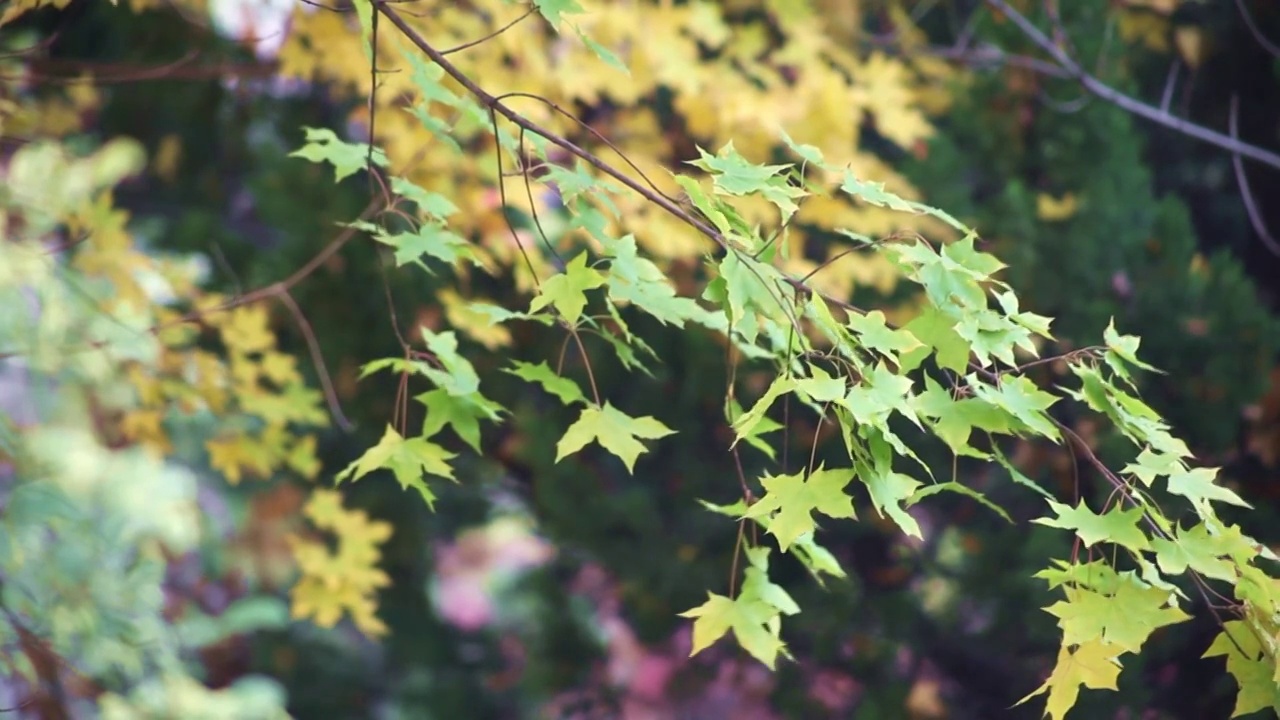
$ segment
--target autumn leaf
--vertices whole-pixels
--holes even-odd
[[[1023,704],[1032,697],[1047,692],[1048,696],[1046,711],[1053,720],[1064,720],[1068,712],[1076,703],[1081,686],[1093,689],[1117,689],[1117,682],[1121,667],[1116,658],[1122,653],[1120,649],[1099,640],[1093,640],[1073,649],[1065,645],[1060,649],[1056,666],[1048,679],[1040,688],[1018,701],[1015,705]]]

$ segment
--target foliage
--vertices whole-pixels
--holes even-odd
[[[493,437],[512,428],[579,479],[569,492],[592,495],[617,482],[657,484],[674,445],[694,443],[689,424],[713,424],[738,476],[711,478],[699,524],[738,528],[732,547],[708,548],[720,535],[703,534],[691,553],[733,554],[727,590],[690,609],[692,653],[703,653],[729,632],[750,656],[784,673],[815,612],[787,571],[796,563],[820,584],[852,575],[846,554],[828,548],[846,519],[891,527],[912,542],[933,542],[942,529],[924,520],[929,506],[954,500],[1059,531],[1073,543],[1069,559],[1051,560],[1037,576],[1058,599],[1045,608],[1061,632],[1056,664],[1039,690],[1056,719],[1078,704],[1081,688],[1113,689],[1154,637],[1214,608],[1192,598],[1230,592],[1231,619],[1207,646],[1239,685],[1238,714],[1275,706],[1277,588],[1265,565],[1276,557],[1242,530],[1226,506],[1249,509],[1138,394],[1152,369],[1136,337],[1119,333],[1101,303],[1067,323],[1078,348],[1057,359],[1062,385],[1039,382],[1063,332],[1041,310],[1066,310],[1028,274],[1060,269],[1013,246],[1010,273],[969,226],[973,199],[937,210],[867,148],[878,141],[921,155],[936,131],[927,116],[950,102],[934,85],[954,75],[925,56],[903,60],[853,50],[817,26],[823,3],[515,3],[481,0],[471,12],[431,1],[406,14],[393,4],[356,2],[353,14],[297,8],[279,57],[281,78],[324,82],[354,106],[345,128],[306,126],[290,157],[322,166],[326,183],[375,188],[370,211],[338,217],[339,234],[286,280],[234,297],[205,292],[179,264],[136,249],[105,189],[139,166],[114,144],[39,190],[49,222],[21,224],[27,246],[62,229],[89,239],[68,253],[67,265],[101,291],[81,307],[56,273],[16,254],[8,290],[43,293],[36,319],[17,313],[7,349],[56,380],[58,404],[109,409],[113,424],[66,409],[6,434],[20,479],[12,494],[51,486],[94,511],[73,522],[34,503],[5,506],[16,539],[57,525],[86,532],[129,530],[118,552],[195,551],[195,480],[165,467],[202,462],[230,483],[320,477],[319,430],[340,415],[324,363],[315,362],[323,393],[310,389],[275,333],[269,307],[286,309],[316,360],[320,355],[292,289],[351,243],[387,273],[387,290],[412,288],[420,304],[415,333],[406,333],[391,303],[396,349],[367,351],[336,385],[396,390],[368,445],[334,477],[339,485],[387,474],[434,512],[474,483],[485,460],[507,452]],[[395,607],[378,610],[378,594],[393,584],[392,524],[344,506],[336,491],[315,489],[301,512],[326,538],[293,532],[287,542],[300,576],[290,591],[292,616],[331,628],[346,616],[367,635],[388,635]],[[179,674],[130,685],[109,676],[123,663],[109,633],[93,634],[99,649],[58,623],[56,582],[115,559],[81,556],[101,542],[54,542],[56,562],[33,568],[11,549],[3,587],[21,588],[37,602],[4,601],[30,627],[106,686],[133,688],[98,699],[106,717],[182,706],[184,713],[278,714],[279,696],[241,685],[232,710]],[[670,337],[722,352],[726,382],[710,419],[680,417],[658,399],[681,373]],[[1030,439],[1059,444],[1093,468],[1105,491],[1071,496],[1024,476],[1006,456]],[[107,593],[91,589],[91,614],[133,616],[133,627],[155,633],[160,562],[151,563]],[[1019,197],[996,234],[1035,237],[1029,207],[1049,220],[1074,214],[1069,205]],[[78,479],[107,473],[135,476],[136,506],[117,508]],[[48,166],[57,146],[32,145],[10,160],[10,178]],[[1108,424],[1103,450],[1068,419],[1089,413]],[[1191,236],[1173,208],[1159,216],[1184,246]],[[152,297],[138,274],[168,279],[169,297]],[[62,450],[72,443],[91,468],[86,475]],[[67,416],[90,419],[90,429],[66,430]],[[46,98],[33,115],[66,111]],[[1126,193],[1147,183],[1137,175],[1122,178]],[[671,151],[673,133],[697,141]],[[575,517],[585,534],[600,518]],[[1098,112],[1109,133],[1121,121]]]

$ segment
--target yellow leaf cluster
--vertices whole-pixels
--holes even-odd
[[[386,634],[386,625],[375,616],[377,590],[390,584],[389,576],[376,567],[380,557],[380,546],[391,536],[392,526],[385,522],[370,520],[364,512],[343,508],[340,494],[331,490],[316,490],[303,511],[316,527],[333,533],[337,539],[337,550],[331,551],[322,541],[294,536],[290,539],[302,577],[290,591],[294,618],[309,618],[322,627],[332,627],[348,613],[361,631],[374,636]]]
[[[612,110],[591,122],[655,184],[670,195],[678,190],[666,170],[688,158],[673,155],[669,134],[652,108],[658,90],[669,90],[686,132],[712,151],[730,140],[749,161],[767,161],[785,131],[798,142],[818,146],[833,165],[846,166],[908,199],[919,199],[906,180],[861,147],[864,121],[891,142],[913,151],[934,132],[923,107],[946,108],[941,82],[951,73],[941,62],[920,66],[879,53],[860,53],[828,24],[823,0],[742,0],[727,7],[714,3],[616,3],[580,1],[586,12],[572,16],[577,28],[625,62],[631,77],[597,57],[568,26],[556,34],[535,14],[481,43],[449,56],[451,61],[497,96],[511,91],[536,95],[570,111],[579,103],[595,108],[606,98]],[[461,211],[450,220],[457,232],[476,234],[491,261],[514,275],[520,287],[533,287],[519,246],[539,265],[544,260],[541,237],[513,237],[494,198],[497,182],[503,182],[507,205],[550,215],[552,198],[526,194],[523,177],[498,178],[493,141],[479,139],[488,129],[459,107],[440,102],[423,103],[407,54],[417,54],[395,28],[384,22],[379,28],[378,62],[381,72],[375,97],[375,137],[395,167],[420,186],[454,199]],[[361,94],[369,90],[369,67],[353,14],[324,13],[300,5],[280,54],[282,76],[330,83],[339,92]],[[469,13],[444,0],[423,0],[406,19],[429,42],[442,49],[482,39],[518,19],[528,8],[501,0],[478,0]],[[661,260],[693,258],[708,249],[705,239],[630,192],[612,198],[627,226],[609,216],[611,234],[633,233],[644,249]],[[872,237],[911,229],[945,239],[951,231],[935,220],[852,203],[816,201],[797,218],[821,231],[849,228]],[[895,269],[859,254],[822,269],[823,282],[843,292],[864,284],[891,291]],[[606,157],[614,151],[536,98],[514,97],[504,101],[539,124],[579,139],[585,147]],[[412,114],[422,112],[449,127],[474,162],[462,162]],[[438,88],[463,99],[467,95],[451,80],[441,78]],[[362,103],[351,119],[367,128],[370,115]],[[794,247],[804,247],[803,230],[793,228]],[[762,9],[769,15],[760,17],[730,13]],[[504,169],[510,174],[515,162],[505,156]]]

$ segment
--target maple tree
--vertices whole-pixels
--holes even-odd
[[[704,506],[739,523],[728,590],[689,610],[695,654],[731,632],[743,649],[771,668],[789,653],[781,628],[804,609],[770,574],[771,542],[817,577],[846,575],[840,563],[817,539],[832,522],[878,515],[912,538],[927,532],[907,509],[945,491],[963,495],[1007,518],[1008,514],[955,470],[945,479],[918,455],[932,437],[959,456],[1007,468],[1009,478],[1046,501],[1036,522],[1076,537],[1070,561],[1055,561],[1038,576],[1064,597],[1046,608],[1062,632],[1058,662],[1041,689],[1051,717],[1064,718],[1084,688],[1115,690],[1121,667],[1157,630],[1188,620],[1183,575],[1202,593],[1230,592],[1233,613],[1206,654],[1221,655],[1240,688],[1236,714],[1275,706],[1275,621],[1280,595],[1264,564],[1276,556],[1219,515],[1220,504],[1246,507],[1135,392],[1135,376],[1155,370],[1138,358],[1139,341],[1108,326],[1100,343],[1059,358],[1076,385],[1043,389],[1026,375],[1052,335],[1050,318],[1023,310],[998,261],[966,223],[930,205],[858,140],[860,118],[814,111],[842,98],[900,148],[911,148],[933,132],[925,113],[906,100],[951,73],[943,66],[854,53],[813,29],[817,10],[797,3],[788,13],[768,2],[782,39],[729,31],[718,5],[657,3],[589,13],[578,2],[476,2],[477,13],[425,2],[421,17],[377,0],[347,14],[300,8],[279,56],[281,77],[325,80],[368,103],[355,112],[375,142],[309,126],[293,157],[330,168],[335,183],[366,175],[377,199],[297,274],[234,299],[201,292],[193,280],[134,251],[105,189],[128,171],[66,170],[104,180],[45,212],[92,240],[70,257],[76,271],[108,282],[113,291],[84,309],[91,349],[103,352],[131,395],[119,424],[128,440],[155,454],[173,451],[161,421],[170,413],[211,412],[218,428],[201,441],[212,467],[233,483],[286,470],[313,479],[320,472],[313,431],[338,414],[331,392],[306,388],[293,357],[279,353],[264,302],[275,301],[298,318],[290,288],[343,246],[361,237],[388,248],[395,271],[447,276],[454,286],[437,296],[445,315],[405,336],[393,318],[401,355],[366,359],[358,376],[391,375],[401,389],[382,437],[334,480],[354,483],[383,469],[434,510],[442,480],[453,480],[462,455],[448,450],[446,428],[476,454],[485,454],[481,430],[512,414],[475,368],[485,354],[498,354],[504,373],[539,387],[576,417],[557,432],[556,462],[609,453],[631,474],[645,474],[645,455],[680,438],[672,419],[634,413],[602,391],[596,373],[611,363],[647,382],[664,360],[640,331],[646,321],[714,337],[724,350],[729,377],[721,412],[743,497],[736,504]],[[386,632],[372,598],[390,580],[377,566],[391,526],[343,507],[336,492],[316,489],[304,511],[316,529],[336,535],[334,549],[314,538],[290,540],[301,577],[291,589],[292,614],[329,627],[345,616],[370,635]],[[1070,447],[1110,484],[1110,496],[1067,503],[1020,473],[1001,451],[1001,438],[1040,438]],[[1129,444],[1129,465],[1109,470],[1082,436],[1050,411],[1067,400],[1106,419]],[[664,158],[653,95],[672,87],[680,117],[703,142],[681,166]],[[530,325],[562,342],[560,357],[502,358]],[[907,295],[908,302],[869,312],[845,299],[863,285]],[[140,271],[165,275],[185,308],[150,300],[134,277]],[[803,415],[816,423],[807,464],[790,453],[791,420]],[[566,108],[606,100],[631,112],[587,125]],[[5,351],[33,357],[76,344],[41,325],[40,343]],[[12,182],[35,163],[62,151],[46,145],[25,149],[9,163]],[[836,465],[815,462],[822,427],[833,427],[844,450]],[[155,337],[148,355],[108,334],[112,322]],[[776,462],[777,471],[748,477],[739,458],[748,447]],[[473,288],[507,284],[521,302],[500,304]],[[426,418],[411,424],[407,387],[429,385],[416,399]],[[772,377],[754,391],[736,377],[762,368]],[[15,290],[44,280],[25,271],[9,280]],[[18,206],[32,238],[54,229],[27,221],[29,208]],[[564,67],[591,68],[566,83],[555,80]],[[512,75],[510,53],[535,72]],[[15,522],[47,523],[43,515],[14,513]],[[101,376],[73,377],[90,391]],[[786,81],[777,66],[801,68]],[[40,449],[36,433],[18,444]]]

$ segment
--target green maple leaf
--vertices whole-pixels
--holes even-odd
[[[1097,560],[1087,563],[1069,562],[1061,560],[1053,560],[1055,568],[1048,568],[1035,574],[1034,577],[1046,580],[1050,589],[1069,584],[1108,594],[1114,593],[1122,581],[1122,576],[1104,560]]]
[[[780,549],[785,550],[802,535],[817,529],[811,513],[818,512],[833,518],[856,518],[851,497],[842,492],[853,479],[853,470],[849,468],[824,469],[820,467],[806,478],[799,474],[776,476],[766,476],[760,480],[767,494],[748,508],[743,517],[754,518],[769,517],[767,531],[776,536]]]
[[[914,397],[913,406],[924,417],[936,419],[932,426],[935,434],[947,444],[955,454],[983,458],[988,456],[972,447],[968,442],[973,430],[1007,434],[1012,431],[1012,417],[1005,411],[984,400],[973,398],[953,399],[950,393],[930,377],[925,376],[926,391]]]
[[[583,12],[583,8],[574,0],[533,0],[535,7],[552,26],[558,31],[563,15]]]
[[[1190,615],[1176,607],[1168,606],[1170,595],[1168,591],[1144,585],[1132,577],[1118,585],[1114,594],[1109,595],[1079,588],[1066,588],[1067,600],[1058,602],[1044,610],[1059,618],[1059,625],[1063,631],[1063,643],[1067,645],[1084,643],[1099,639],[1126,651],[1137,653],[1154,630],[1190,619]]]
[[[564,271],[547,280],[542,284],[540,293],[531,301],[530,311],[535,312],[548,305],[553,305],[568,324],[576,324],[587,304],[585,292],[603,286],[606,281],[602,274],[586,265],[588,253],[583,252],[567,264]]]
[[[736,446],[737,441],[745,437],[755,434],[755,428],[764,419],[768,410],[776,400],[784,394],[794,391],[797,385],[796,380],[792,377],[780,375],[776,377],[767,390],[748,411],[739,416],[733,424],[735,439],[731,447]]]
[[[478,453],[480,453],[480,420],[497,420],[502,409],[479,394],[461,397],[450,395],[447,391],[437,388],[414,398],[426,407],[427,413],[423,421],[422,436],[426,438],[432,437],[447,425],[452,427],[457,435]]]
[[[1225,656],[1227,669],[1237,683],[1239,690],[1232,718],[1270,708],[1280,714],[1280,686],[1275,679],[1276,663],[1264,650],[1256,633],[1246,621],[1234,620],[1223,623],[1223,629],[1202,657]]]
[[[874,350],[896,362],[900,356],[923,346],[921,340],[905,329],[893,329],[888,326],[883,312],[876,310],[863,315],[851,314],[846,324],[858,334],[864,347]]]
[[[1021,705],[1033,697],[1048,692],[1046,711],[1053,720],[1064,720],[1069,710],[1076,704],[1081,686],[1093,689],[1118,690],[1117,682],[1121,667],[1117,660],[1122,651],[1117,647],[1095,640],[1083,644],[1073,650],[1065,644],[1060,650],[1057,662],[1051,675],[1040,688],[1018,701],[1015,705]]]
[[[420,362],[416,367],[439,387],[456,396],[468,396],[479,392],[479,378],[470,362],[458,354],[458,342],[455,333],[451,331],[436,333],[423,326],[418,326],[425,345],[439,366]]]
[[[1103,540],[1137,551],[1149,549],[1148,537],[1138,526],[1144,516],[1144,510],[1139,507],[1124,509],[1115,508],[1101,515],[1096,514],[1081,500],[1075,509],[1053,501],[1048,503],[1057,516],[1053,518],[1043,517],[1032,521],[1040,524],[1074,531],[1088,548]]]
[[[629,472],[633,471],[635,460],[646,449],[639,439],[657,439],[673,434],[672,430],[654,418],[647,416],[636,418],[627,415],[606,402],[603,408],[595,406],[585,408],[577,421],[571,425],[557,444],[557,463],[566,456],[580,450],[594,440],[623,461]]]
[[[414,232],[404,232],[393,234],[379,232],[374,236],[377,241],[394,248],[394,256],[397,268],[414,262],[427,270],[422,261],[424,255],[434,258],[448,265],[452,265],[462,258],[476,260],[471,245],[462,238],[438,223],[424,223]]]
[[[639,256],[634,236],[628,235],[606,246],[612,256],[608,285],[609,296],[616,301],[634,304],[665,324],[683,328],[687,320],[700,316],[704,312],[693,299],[678,296],[665,274],[653,262]]]
[[[971,375],[968,379],[975,392],[975,396],[1004,410],[1025,427],[1040,435],[1055,440],[1059,440],[1058,430],[1044,412],[1060,399],[1041,390],[1029,379],[1023,376],[1003,379],[998,388],[979,382],[976,377]]]
[[[993,255],[976,250],[975,243],[977,239],[976,235],[968,234],[962,240],[945,245],[941,252],[941,257],[968,271],[971,276],[978,280],[984,280],[1007,266]]]
[[[873,503],[880,514],[893,520],[903,532],[917,538],[922,538],[922,533],[916,520],[906,512],[902,504],[910,498],[923,483],[906,474],[890,470],[882,471],[866,471],[858,474],[867,487]]]
[[[760,436],[783,428],[781,424],[767,417],[762,417],[749,433],[744,434],[742,438],[750,445],[763,453],[772,460],[775,458],[776,453],[773,447],[763,440]],[[745,413],[736,399],[728,397],[726,407],[726,420],[732,425]]]
[[[563,404],[570,405],[587,402],[579,386],[571,380],[557,375],[544,361],[535,365],[520,361],[513,361],[513,367],[504,369],[504,371],[528,381],[537,383],[546,391],[560,399]]]
[[[1158,476],[1167,476],[1179,472],[1185,472],[1185,467],[1177,455],[1156,453],[1145,447],[1132,464],[1128,464],[1121,472],[1130,473],[1138,477],[1148,488]]]
[[[784,650],[783,642],[768,626],[772,619],[777,617],[777,612],[767,604],[756,600],[733,599],[714,593],[708,593],[708,599],[704,604],[681,613],[683,617],[694,618],[691,656],[707,648],[731,630],[740,645],[754,657],[771,669],[775,666],[778,654]]]
[[[795,391],[817,403],[825,403],[835,401],[842,398],[847,390],[845,377],[832,376],[818,366],[808,365],[811,377],[795,379]]]
[[[823,154],[819,148],[811,145],[797,143],[787,134],[785,130],[779,129],[782,138],[791,150],[808,163],[821,167],[825,167],[825,162]]]
[[[920,425],[913,404],[914,400],[911,393],[913,385],[912,379],[897,374],[890,370],[881,362],[869,373],[864,376],[863,381],[852,387],[841,403],[851,413],[858,423],[878,427],[885,427],[890,416],[896,412]]]
[[[1156,553],[1156,560],[1162,572],[1172,575],[1181,574],[1189,568],[1205,576],[1232,583],[1236,577],[1235,565],[1221,557],[1228,554],[1216,537],[1212,536],[1204,523],[1195,526],[1189,530],[1178,529],[1174,539],[1157,538],[1151,541],[1152,548]]]
[[[742,589],[735,599],[709,592],[707,601],[702,605],[684,612],[679,615],[695,619],[691,656],[709,647],[731,629],[740,645],[754,657],[772,669],[779,654],[786,654],[785,647],[779,638],[781,614],[792,615],[799,612],[799,607],[783,588],[770,582],[767,576],[768,548],[748,547],[746,551],[748,564]]]
[[[346,480],[355,481],[375,470],[386,469],[391,471],[404,489],[414,488],[423,496],[430,508],[434,509],[435,496],[424,479],[424,473],[454,480],[453,470],[447,461],[457,456],[423,437],[405,439],[389,425],[381,440],[336,476],[335,481],[340,483]]]
[[[303,147],[289,154],[293,157],[299,157],[315,162],[328,162],[335,167],[335,180],[340,181],[364,169],[371,158],[373,163],[386,168],[388,162],[385,153],[380,149],[374,148],[370,157],[368,143],[355,144],[343,141],[330,129],[304,127],[306,143]]]
[[[1110,351],[1124,361],[1141,369],[1157,372],[1163,372],[1156,368],[1139,360],[1136,354],[1140,344],[1140,338],[1133,336],[1123,336],[1118,333],[1114,324],[1114,317],[1104,331],[1104,341]]]
[[[575,26],[575,30],[582,41],[594,54],[609,65],[629,76],[630,72],[625,63],[614,53],[600,44],[585,33],[579,28]]]
[[[787,178],[779,173],[791,169],[792,165],[758,165],[750,162],[738,153],[730,140],[716,155],[710,155],[699,147],[700,159],[688,163],[713,174],[713,185],[719,193],[736,196],[742,196],[758,193],[779,208],[782,214],[782,220],[785,224],[798,209],[795,199],[809,195],[805,190],[788,183]]]
[[[425,189],[412,182],[400,177],[391,177],[391,188],[393,192],[414,202],[424,214],[442,221],[459,211],[455,204],[443,195]]]
[[[758,317],[770,318],[778,311],[780,297],[770,290],[768,281],[779,277],[776,268],[756,261],[732,249],[719,264],[718,288],[707,287],[713,296],[719,292],[728,311],[731,327],[737,330],[747,342],[754,342],[759,332]]]
[[[1213,468],[1196,468],[1170,475],[1167,481],[1169,492],[1188,498],[1197,508],[1208,508],[1211,501],[1217,501],[1252,509],[1251,505],[1238,496],[1235,492],[1214,483],[1218,470]]]
[[[870,204],[906,212],[915,212],[916,208],[915,204],[906,200],[895,194],[886,190],[884,183],[880,183],[861,180],[854,175],[852,171],[846,170],[843,177],[843,181],[840,189]]]

